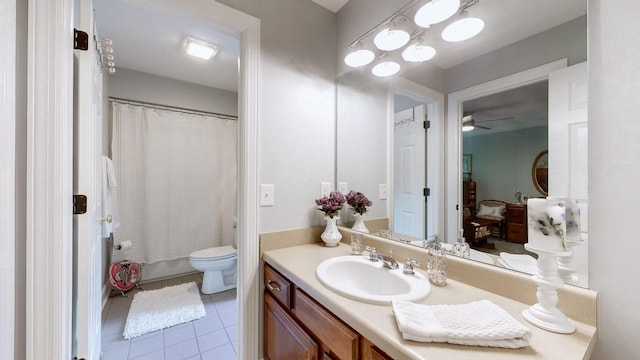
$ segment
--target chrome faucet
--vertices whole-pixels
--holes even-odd
[[[384,267],[391,269],[398,269],[399,266],[396,260],[392,256],[392,250],[390,250],[390,255],[388,256],[383,254],[377,253],[375,247],[368,246],[364,249],[370,251],[369,260],[373,262],[382,261]]]

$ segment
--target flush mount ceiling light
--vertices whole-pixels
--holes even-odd
[[[347,55],[346,55],[344,60],[347,65],[351,67],[359,67],[364,66],[372,62],[375,58],[375,54],[370,50],[362,49],[360,45],[353,51]]]
[[[409,46],[403,51],[402,56],[405,61],[410,62],[422,62],[427,61],[431,59],[436,55],[436,51],[433,47],[421,44],[422,43],[416,43]]]
[[[374,43],[378,49],[385,51],[390,51],[398,49],[402,47],[408,43],[410,39],[410,35],[406,31],[395,28],[389,27],[384,29],[377,34],[374,39]]]
[[[378,64],[372,68],[372,72],[375,76],[382,77],[386,77],[391,76],[397,73],[400,69],[400,65],[393,61],[387,61]]]
[[[187,38],[185,42],[185,47],[186,53],[190,55],[201,59],[208,60],[212,57],[217,53],[217,47],[213,45],[203,41],[192,38]]]
[[[450,42],[457,42],[467,40],[475,36],[480,33],[483,29],[485,24],[483,20],[478,18],[472,17],[465,17],[450,24],[443,30],[441,36],[443,40]]]
[[[433,0],[420,8],[415,15],[414,20],[417,25],[425,28],[444,21],[454,15],[460,9],[460,0]]]

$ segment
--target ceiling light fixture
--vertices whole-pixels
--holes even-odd
[[[448,42],[457,42],[467,40],[479,34],[483,29],[485,24],[482,19],[473,17],[464,17],[450,24],[442,31],[441,35],[442,39]]]
[[[393,61],[387,61],[378,64],[372,68],[372,72],[375,76],[382,77],[387,77],[396,74],[400,69],[400,65]]]
[[[213,45],[203,41],[192,38],[187,38],[185,42],[185,49],[186,53],[190,55],[201,59],[208,60],[212,57],[217,53],[217,47]]]
[[[456,14],[461,4],[460,0],[433,0],[420,8],[416,13],[414,19],[415,23],[419,26],[427,28],[434,24],[436,24],[444,21]]]

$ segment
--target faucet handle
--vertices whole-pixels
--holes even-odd
[[[378,260],[376,249],[375,247],[371,246],[365,246],[365,250],[369,251],[370,252],[369,256],[369,260],[373,262],[377,262]]]
[[[410,258],[406,258],[406,262],[403,269],[403,273],[408,275],[412,275],[416,273],[415,272],[413,269],[413,265],[417,266],[421,266],[421,263],[416,260],[414,260]]]

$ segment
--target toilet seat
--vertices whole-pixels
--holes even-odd
[[[189,255],[190,259],[199,260],[204,260],[225,259],[232,258],[237,256],[237,250],[231,246],[227,245],[228,246],[214,247],[208,248],[195,251]]]

